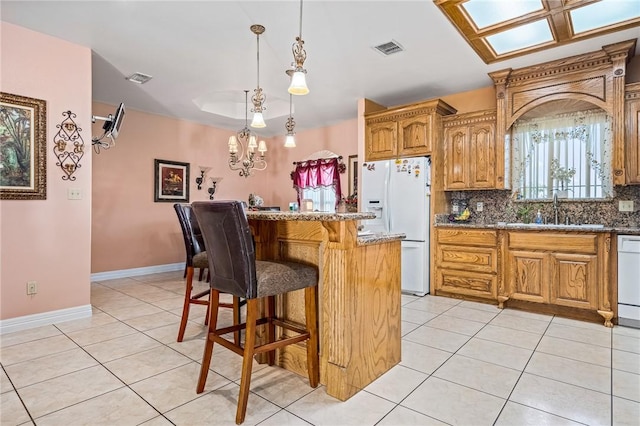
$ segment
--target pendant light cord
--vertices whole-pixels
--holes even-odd
[[[303,6],[303,0],[300,0],[300,13],[299,32],[299,36],[301,40],[302,38],[302,24]]]

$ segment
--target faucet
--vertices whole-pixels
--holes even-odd
[[[554,193],[553,200],[554,221],[554,224],[557,225],[559,224],[559,213],[558,202],[557,193]]]

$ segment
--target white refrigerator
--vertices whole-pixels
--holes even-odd
[[[430,157],[416,157],[363,163],[361,168],[362,192],[361,198],[363,211],[376,213],[376,218],[363,221],[364,232],[378,232],[403,233],[407,236],[402,242],[401,263],[401,286],[403,292],[422,296],[430,292],[429,277],[429,228],[430,184]]]

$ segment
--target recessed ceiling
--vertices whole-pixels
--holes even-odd
[[[434,0],[440,8],[476,52],[487,64],[515,57],[624,29],[640,26],[640,0]]]

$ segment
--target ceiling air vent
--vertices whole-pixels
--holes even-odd
[[[386,56],[404,51],[404,48],[400,44],[393,40],[390,41],[373,47],[373,48],[382,54]]]
[[[143,84],[147,82],[152,79],[152,76],[137,72],[128,77],[126,77],[126,79],[132,82],[140,84]]]

